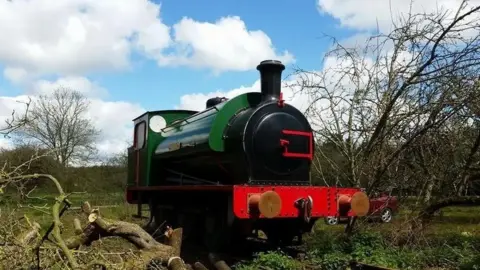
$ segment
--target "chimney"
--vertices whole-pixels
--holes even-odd
[[[279,99],[281,90],[281,77],[282,71],[286,68],[280,61],[276,60],[264,60],[257,66],[257,70],[259,70],[261,78],[261,85],[262,101],[277,100]]]

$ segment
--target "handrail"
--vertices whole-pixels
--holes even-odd
[[[205,110],[192,115],[188,117],[183,119],[179,119],[175,121],[174,121],[169,125],[168,125],[160,130],[160,132],[166,132],[167,130],[170,131],[170,129],[177,128],[181,126],[180,124],[184,122],[186,122],[186,124],[190,124],[203,119],[212,115],[207,113],[208,112],[212,110],[216,110],[218,113],[219,109],[215,106],[213,107],[211,107]],[[204,116],[194,120],[194,121],[189,122],[188,120],[198,116],[198,115],[202,115],[200,114],[205,114]]]

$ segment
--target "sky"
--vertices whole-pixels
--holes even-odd
[[[9,117],[14,109],[22,110],[22,101],[28,96],[47,94],[59,86],[71,88],[82,92],[91,100],[89,116],[102,133],[97,146],[102,154],[124,152],[132,137],[132,119],[148,110],[179,109],[202,110],[208,97],[221,96],[231,97],[247,91],[259,91],[259,75],[256,67],[260,61],[268,59],[281,60],[286,66],[284,77],[291,73],[294,65],[307,70],[322,70],[333,61],[324,61],[324,55],[332,44],[328,36],[350,43],[361,42],[363,37],[378,32],[388,32],[392,25],[392,19],[411,9],[418,12],[435,10],[439,7],[452,8],[459,6],[460,0],[416,0],[411,7],[407,0],[317,0],[289,1],[177,0],[12,0],[0,2],[0,99],[0,118]],[[286,93],[287,101],[300,108],[306,99]],[[0,144],[9,145],[8,140],[2,139]]]

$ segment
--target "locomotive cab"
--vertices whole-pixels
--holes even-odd
[[[227,98],[223,97],[213,97],[215,98],[211,98],[207,100],[206,105],[206,109],[210,108],[219,104],[228,100]]]

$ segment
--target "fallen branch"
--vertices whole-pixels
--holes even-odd
[[[17,252],[21,251],[21,248],[25,248],[37,240],[40,235],[39,232],[41,228],[41,227],[37,222],[33,222],[31,225],[27,217],[27,222],[30,226],[30,230],[28,230],[14,237],[14,241],[10,242],[5,242],[1,243],[2,249],[2,251]]]
[[[170,269],[177,270],[187,269],[185,264],[180,257],[182,237],[183,232],[182,228],[173,229],[169,228],[166,233],[167,241],[167,245],[159,243],[149,234],[138,225],[128,222],[112,220],[101,217],[98,209],[91,209],[90,204],[86,201],[81,208],[88,217],[89,224],[86,225],[84,229],[80,231],[81,226],[78,220],[74,221],[74,227],[77,232],[76,235],[66,240],[66,243],[69,249],[76,249],[84,245],[90,245],[91,243],[104,237],[115,236],[123,238],[136,246],[140,251],[140,258],[125,262],[125,269],[145,269],[152,260],[158,261]]]
[[[65,242],[61,236],[60,229],[61,224],[60,219],[60,209],[62,204],[69,206],[70,204],[64,191],[62,187],[57,179],[51,175],[45,174],[30,174],[28,175],[24,175],[0,179],[0,185],[9,183],[13,181],[23,181],[29,179],[33,179],[46,178],[53,182],[55,185],[59,194],[55,199],[55,203],[52,207],[52,215],[53,223],[51,229],[56,245],[59,246],[62,251],[67,258],[68,262],[72,268],[79,268],[77,261],[69,250]],[[43,241],[47,237],[50,232],[50,229],[45,236],[36,248],[38,251]]]
[[[95,208],[117,208],[120,206],[118,205],[103,205],[99,206],[95,206]],[[69,209],[74,210],[81,210],[81,207],[72,207]]]

